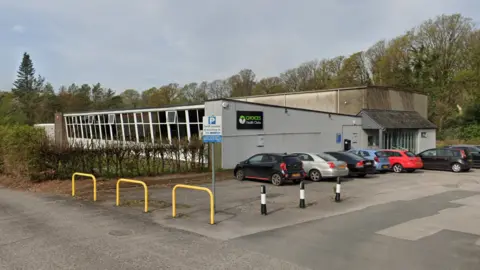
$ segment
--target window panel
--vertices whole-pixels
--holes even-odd
[[[163,143],[168,141],[168,128],[166,124],[162,124],[164,125],[160,125],[160,129]]]
[[[144,124],[143,131],[144,129],[144,138],[143,138],[145,142],[151,142],[151,134],[150,125],[148,124]]]
[[[160,112],[151,112],[152,118],[152,123],[159,123],[159,118],[158,113]]]
[[[144,123],[150,123],[150,121],[149,116],[150,112],[144,112],[143,114],[142,112],[143,122]]]
[[[199,118],[198,116],[198,121],[201,122],[203,121],[203,118],[205,115],[204,109],[200,109],[198,110],[198,114]]]
[[[177,115],[178,119],[177,117],[179,123],[186,123],[186,114],[185,110],[181,110],[177,111],[178,117]]]
[[[196,109],[192,110],[189,110],[188,112],[189,118],[189,122],[192,123],[196,123],[198,122],[198,118],[197,111]]]
[[[198,124],[190,124],[190,132],[192,137],[196,136],[197,138],[199,135],[199,129]]]
[[[171,124],[170,127],[172,141],[174,138],[178,139],[178,128],[176,124]]]
[[[67,125],[68,135],[69,138],[73,138],[74,137],[73,132],[73,126],[71,125]]]
[[[159,113],[158,111],[160,122],[160,123],[164,124],[167,123],[166,112],[164,111],[160,111]]]
[[[188,137],[187,130],[187,125],[185,124],[180,124],[178,125],[179,127],[179,134],[181,139],[186,138]]]

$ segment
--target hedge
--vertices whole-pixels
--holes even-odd
[[[47,138],[43,129],[27,126],[1,126],[0,131],[0,172],[4,174],[27,177],[35,181],[55,179],[69,179],[73,172],[91,173],[98,177],[112,178],[121,177],[154,176],[169,173],[204,171],[207,158],[207,149],[201,140],[193,137],[190,141],[184,140],[173,140],[171,145],[149,143],[135,144],[127,144],[118,142],[102,143],[88,142],[60,147],[55,145]]]

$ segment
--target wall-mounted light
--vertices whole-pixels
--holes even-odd
[[[226,109],[229,107],[229,103],[225,101],[223,102],[222,103],[222,107]]]

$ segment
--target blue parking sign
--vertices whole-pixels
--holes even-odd
[[[341,143],[342,139],[342,134],[341,133],[337,133],[336,136],[336,143],[339,144]]]
[[[214,116],[209,116],[208,119],[208,123],[211,125],[216,125],[216,117]]]

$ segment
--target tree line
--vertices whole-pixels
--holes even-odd
[[[264,78],[257,78],[253,70],[245,69],[226,79],[221,79],[210,82],[194,82],[183,85],[174,83],[141,91],[134,89],[128,89],[118,94],[114,90],[104,87],[100,83],[64,86],[60,86],[57,90],[41,76],[37,76],[29,54],[25,53],[11,92],[0,92],[0,124],[15,123],[29,124],[53,121],[53,114],[57,111],[68,112],[111,109],[125,109],[200,102],[213,98],[232,97],[302,91],[375,84],[412,89],[425,93],[429,98],[429,119],[439,127],[439,136],[450,137],[480,138],[480,129],[478,125],[480,117],[480,31],[471,19],[458,14],[436,16],[390,40],[380,40],[365,51],[360,51],[347,56],[340,56],[328,59],[308,61],[277,76]]]

